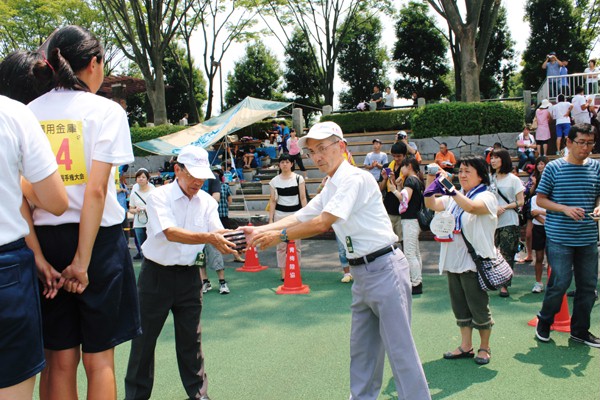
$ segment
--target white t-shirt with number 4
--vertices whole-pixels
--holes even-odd
[[[134,160],[127,117],[122,107],[116,102],[87,92],[61,89],[56,89],[31,102],[29,106],[39,121],[50,143],[56,158],[58,169],[66,188],[69,200],[69,208],[65,213],[58,217],[40,209],[34,210],[34,224],[39,225],[58,225],[68,223],[79,223],[83,204],[85,187],[88,181],[93,159],[94,160],[114,165],[107,182],[107,194],[101,222],[101,226],[106,227],[120,224],[123,220],[123,210],[117,201],[115,184],[115,166],[131,163]]]

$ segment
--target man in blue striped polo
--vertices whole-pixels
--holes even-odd
[[[589,332],[591,312],[595,301],[595,291],[598,279],[598,219],[593,217],[600,212],[597,202],[600,192],[600,163],[588,157],[595,144],[595,128],[589,124],[575,124],[570,129],[567,140],[568,153],[566,157],[552,161],[547,165],[537,189],[537,204],[547,210],[545,229],[547,236],[547,252],[548,262],[552,269],[541,310],[538,314],[538,323],[536,329],[536,337],[542,342],[548,342],[550,338],[550,329],[555,315],[560,309],[564,296],[574,276],[576,288],[571,321],[571,340],[593,347],[600,347],[600,339]]]

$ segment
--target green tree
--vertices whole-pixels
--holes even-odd
[[[118,41],[119,47],[126,57],[138,65],[146,83],[147,95],[153,108],[154,123],[158,125],[167,123],[167,112],[165,100],[165,83],[163,62],[170,43],[177,33],[184,17],[193,4],[194,0],[155,0],[151,1],[133,0],[98,0],[109,27]]]
[[[165,96],[167,108],[167,116],[170,121],[176,124],[185,112],[192,116],[188,95],[188,78],[190,71],[193,78],[192,85],[195,89],[194,92],[194,106],[197,114],[201,119],[202,115],[200,108],[206,99],[206,84],[201,70],[192,67],[191,71],[185,55],[185,50],[178,48],[171,48],[170,54],[163,60],[165,72],[165,80],[167,88]]]
[[[524,88],[530,90],[537,90],[546,77],[546,72],[541,67],[549,51],[555,51],[560,61],[567,57],[569,61],[568,68],[570,72],[582,72],[587,65],[587,54],[592,44],[592,40],[582,25],[585,24],[581,13],[574,10],[572,0],[528,0],[525,7],[525,20],[530,24],[531,32],[523,58],[524,66],[522,72]]]
[[[244,55],[241,60],[234,63],[233,73],[229,73],[227,77],[228,87],[225,96],[225,100],[227,107],[231,107],[248,96],[269,100],[277,100],[281,99],[281,94],[278,90],[280,85],[279,80],[282,74],[280,70],[278,61],[274,55],[268,50],[262,42],[256,42],[247,46]]]
[[[507,13],[505,8],[501,7],[499,11],[496,27],[490,39],[490,43],[480,75],[480,90],[484,98],[490,98],[507,97],[509,94],[509,83],[516,69],[514,58],[515,53],[513,47],[515,43],[512,38],[507,23]]]
[[[302,108],[306,124],[310,121],[310,116],[323,107],[323,97],[320,93],[319,86],[319,78],[320,74],[317,66],[312,63],[311,56],[314,52],[314,49],[308,49],[312,46],[305,36],[302,30],[296,29],[293,33],[285,53],[284,87],[283,90],[292,96],[290,100],[297,103],[297,107]]]
[[[348,33],[340,40],[339,63],[338,76],[350,87],[347,91],[340,94],[340,108],[352,108],[361,101],[369,99],[374,85],[379,85],[382,91],[389,81],[385,75],[385,64],[387,60],[386,49],[380,45],[382,41],[382,26],[379,19],[373,18],[364,13],[358,13],[353,18],[345,20],[342,25],[350,25],[347,29]]]
[[[284,49],[288,47],[290,36],[294,27],[300,28],[312,44],[309,48],[311,52],[311,63],[319,73],[319,89],[325,104],[333,104],[334,96],[334,83],[336,72],[336,65],[342,43],[346,36],[350,35],[350,23],[341,24],[341,21],[351,21],[360,13],[365,13],[367,16],[366,20],[379,18],[382,12],[391,13],[390,0],[289,0],[285,1],[277,0],[252,0],[259,6],[260,13],[263,18],[275,18],[274,22],[267,21],[268,27]]]
[[[208,99],[206,107],[206,119],[212,117],[213,102],[217,73],[222,74],[222,59],[232,44],[245,42],[258,38],[258,33],[252,30],[257,21],[256,15],[257,11],[251,0],[249,5],[246,1],[212,0],[203,0],[193,7],[193,12],[201,18],[200,29],[201,37],[203,41],[203,61],[204,69],[208,83]]]
[[[464,0],[464,7],[460,8],[456,0],[427,0],[431,7],[447,21],[449,29],[449,38],[455,71],[460,78],[460,82],[456,82],[457,91],[460,86],[461,101],[480,101],[480,72],[484,63],[489,43],[495,28],[501,0]]]
[[[436,27],[433,18],[428,12],[427,5],[412,1],[401,9],[399,19],[396,25],[396,40],[393,52],[393,61],[397,71],[401,77],[394,82],[394,87],[399,97],[410,98],[413,92],[428,100],[435,100],[450,93],[450,89],[444,80],[439,78],[450,72],[446,62],[447,44],[443,36]]]
[[[82,0],[57,0],[53,1],[41,0],[2,0],[0,4],[0,54],[4,55],[16,49],[37,49],[56,28],[70,24],[76,24],[84,26],[91,30],[90,24],[94,18],[94,14],[88,3]]]

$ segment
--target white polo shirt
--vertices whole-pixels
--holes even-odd
[[[45,179],[57,170],[57,165],[49,144],[34,115],[25,105],[4,96],[0,96],[0,147],[2,151],[0,158],[0,170],[4,172],[0,189],[0,245],[7,244],[24,237],[29,233],[28,225],[21,215],[20,208],[22,204],[21,175],[30,182],[35,183]]]
[[[167,228],[178,227],[194,232],[210,232],[223,229],[218,213],[218,204],[213,197],[204,191],[200,191],[190,199],[182,191],[176,179],[174,182],[155,189],[148,195],[147,202],[148,221],[147,226],[147,239],[142,246],[144,257],[161,265],[193,265],[197,256],[204,248],[204,244],[191,245],[168,241],[164,233]]]
[[[55,89],[33,101],[28,105],[41,125],[56,157],[59,172],[67,191],[69,206],[66,212],[58,217],[40,209],[36,209],[33,216],[35,225],[57,225],[69,223],[79,223],[83,205],[85,188],[88,181],[93,159],[113,165],[107,184],[107,194],[101,222],[102,227],[114,226],[123,222],[123,209],[117,201],[115,181],[115,166],[128,164],[134,161],[131,137],[126,114],[122,107],[116,102],[88,92],[62,89]]]
[[[333,225],[334,232],[344,245],[348,259],[362,257],[393,244],[398,241],[398,237],[393,231],[390,220],[383,204],[381,193],[378,185],[370,173],[350,165],[347,161],[343,161],[335,173],[327,182],[322,192],[310,201],[305,207],[294,214],[297,219],[304,222],[316,217],[323,212],[327,212],[339,218]],[[348,237],[352,246],[351,252],[348,248]]]

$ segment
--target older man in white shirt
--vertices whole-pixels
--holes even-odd
[[[339,126],[331,121],[314,125],[306,136],[300,139],[299,146],[307,148],[307,152],[319,169],[330,177],[323,190],[301,210],[290,216],[273,224],[257,227],[243,227],[251,244],[263,248],[292,240],[310,237],[333,228],[337,237],[344,243],[348,260],[354,277],[352,311],[350,381],[351,400],[377,400],[381,388],[385,354],[387,353],[400,399],[431,399],[425,377],[410,330],[411,306],[411,288],[408,263],[402,251],[394,246],[398,238],[394,233],[382,201],[379,187],[368,172],[352,166],[344,158],[343,134]]]
[[[190,145],[183,148],[174,167],[176,179],[173,183],[157,188],[149,194],[147,205],[148,220],[147,231],[148,236],[142,247],[144,259],[138,281],[138,287],[143,335],[133,339],[125,382],[126,399],[150,399],[154,378],[154,352],[157,340],[170,310],[172,312],[176,329],[175,342],[181,380],[189,398],[207,400],[207,382],[201,345],[200,317],[202,308],[201,293],[202,286],[198,266],[202,265],[204,244],[211,244],[222,253],[234,253],[235,244],[223,238],[223,227],[219,219],[217,202],[207,193],[201,190],[204,180],[214,178],[208,159],[208,153],[202,148]]]

